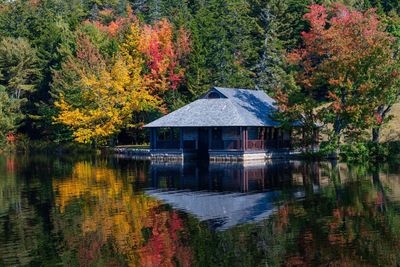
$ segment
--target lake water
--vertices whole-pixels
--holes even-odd
[[[316,266],[400,266],[400,165],[364,166],[352,166],[340,163],[324,162],[316,163],[275,161],[262,164],[253,164],[159,163],[110,157],[61,158],[53,156],[0,156],[0,266]]]

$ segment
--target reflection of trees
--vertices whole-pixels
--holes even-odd
[[[48,191],[50,181],[47,178],[46,170],[49,170],[53,162],[46,162],[47,168],[42,169],[39,176],[36,172],[41,166],[37,159],[33,157],[29,159],[23,155],[21,156],[12,155],[5,157],[0,157],[0,266],[24,266],[30,264],[33,266],[43,265],[44,266],[54,266],[59,259],[55,250],[54,239],[50,222],[50,213],[51,191]]]
[[[15,171],[16,165],[16,161],[14,157],[0,157],[0,266],[4,266],[14,264],[24,265],[29,263],[31,259],[29,249],[26,248],[26,243],[24,242],[32,242],[30,248],[39,246],[32,238],[36,230],[29,226],[28,220],[34,217],[32,210],[28,209],[22,209],[22,206],[28,206],[27,199],[21,197],[21,190],[23,185],[18,184],[17,177]]]
[[[330,183],[320,187],[318,191],[312,190],[312,184],[316,184],[314,166],[305,164],[296,170],[303,174],[305,195],[301,201],[291,198],[289,194],[283,194],[279,205],[279,209],[272,217],[257,224],[244,225],[222,232],[212,234],[204,227],[195,227],[199,224],[193,218],[188,220],[191,246],[198,266],[210,266],[214,265],[233,266],[313,266],[317,265],[344,266],[397,266],[400,262],[400,216],[398,212],[399,208],[390,198],[387,183],[393,179],[382,179],[382,171],[376,169],[372,171],[364,166],[349,166],[341,164],[330,166],[324,165],[321,173],[330,177]]]
[[[16,180],[15,174],[16,162],[14,157],[10,157],[6,158],[0,157],[0,169],[1,177],[0,175],[1,180],[0,185],[0,214],[4,214],[8,212],[11,207],[16,207],[20,206],[19,201],[20,201],[19,192],[19,187]]]
[[[393,205],[386,210],[381,208],[383,204],[387,206],[385,201],[386,195],[384,188],[379,180],[379,173],[374,172],[373,177],[367,175],[364,167],[348,167],[346,172],[337,165],[333,165],[331,172],[332,183],[328,186],[321,189],[321,193],[306,197],[304,201],[290,202],[283,206],[274,219],[277,223],[278,236],[284,237],[286,250],[282,258],[287,258],[286,265],[313,265],[320,263],[338,266],[371,265],[393,266],[399,263],[399,257],[398,250],[400,246],[399,224],[400,218]],[[348,177],[345,183],[340,181],[343,176]]]
[[[175,211],[169,209],[160,202],[141,193],[135,193],[132,188],[132,181],[122,179],[121,174],[116,170],[110,169],[98,162],[96,167],[87,162],[79,162],[74,167],[71,177],[64,179],[53,179],[54,188],[57,193],[56,202],[62,215],[59,219],[58,224],[59,230],[67,233],[64,237],[67,243],[67,247],[77,249],[76,260],[80,266],[88,266],[95,263],[102,263],[122,265],[159,266],[174,266],[176,262],[183,266],[190,266],[191,256],[189,248],[185,247],[182,242],[185,235],[183,229],[183,222]],[[82,237],[73,231],[68,233],[64,229],[70,225],[71,221],[64,221],[62,216],[68,217],[77,204],[82,211],[82,219],[79,223]],[[141,177],[130,177],[133,179]]]
[[[241,225],[222,232],[211,232],[206,221],[201,223],[192,216],[178,213],[162,203],[142,193],[140,188],[149,183],[145,166],[119,161],[116,169],[111,165],[115,162],[97,158],[92,161],[73,163],[69,161],[45,158],[0,158],[0,254],[0,265],[11,265],[54,266],[61,261],[66,266],[247,266],[339,265],[343,266],[364,265],[397,266],[400,261],[400,224],[399,207],[400,185],[399,170],[387,167],[371,168],[341,164],[299,164],[291,167],[294,186],[283,186],[282,197],[276,205],[278,211],[269,218],[259,223]],[[293,191],[303,190],[305,195],[300,199],[293,197]]]

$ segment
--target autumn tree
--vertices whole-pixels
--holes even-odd
[[[70,58],[65,66],[72,65],[70,68],[78,67],[76,70],[77,76],[75,81],[78,86],[78,90],[67,99],[62,92],[59,100],[55,104],[60,110],[59,115],[55,118],[56,122],[63,123],[71,128],[76,141],[84,143],[102,143],[119,132],[121,128],[129,126],[134,111],[143,110],[154,108],[159,104],[157,100],[150,95],[138,73],[141,73],[141,65],[132,63],[121,55],[117,54],[114,58],[106,59],[99,53],[98,49],[93,46],[88,39],[82,36],[80,40],[80,46],[77,51],[76,58]],[[73,101],[73,96],[79,96],[79,101]],[[78,59],[78,66],[73,62]],[[77,90],[73,86],[70,90]]]
[[[77,48],[71,47],[67,49],[72,50],[60,70],[54,70],[51,94],[59,111],[55,116],[57,122],[68,126],[72,131],[76,141],[87,143],[94,142],[103,142],[108,138],[116,135],[123,129],[139,127],[143,125],[143,114],[152,111],[162,112],[175,109],[174,106],[180,106],[176,96],[180,86],[184,81],[184,65],[190,50],[190,42],[189,33],[182,27],[177,29],[166,19],[156,22],[152,25],[141,23],[127,8],[130,13],[125,17],[116,16],[113,10],[106,9],[97,12],[97,20],[85,20],[77,33]]]
[[[395,95],[398,85],[398,65],[394,55],[393,38],[386,32],[374,10],[363,12],[352,10],[341,4],[333,4],[328,7],[317,5],[310,6],[310,12],[304,16],[310,24],[310,30],[302,33],[303,47],[288,54],[288,60],[297,71],[296,80],[301,89],[304,99],[296,102],[289,109],[297,108],[301,110],[304,105],[308,105],[308,114],[316,113],[316,119],[330,129],[331,140],[338,144],[342,136],[359,136],[364,130],[376,125],[376,121],[381,119],[377,114],[382,104]],[[291,97],[299,94],[297,90],[294,94],[288,93],[287,103],[291,103]]]
[[[95,21],[86,20],[83,24],[83,30],[89,33],[94,44],[101,50],[105,50],[111,55],[119,51],[126,56],[131,61],[140,61],[143,66],[141,74],[143,77],[145,85],[155,97],[164,102],[169,110],[175,110],[173,106],[177,99],[177,92],[180,86],[184,81],[185,65],[187,62],[187,57],[191,49],[190,34],[184,27],[175,27],[166,19],[155,21],[151,24],[147,24],[143,23],[133,15],[131,9],[127,8],[128,16],[124,17],[115,16],[114,12],[108,9],[99,12],[99,18]],[[110,42],[119,43],[115,46],[109,44]],[[107,21],[104,16],[113,17]]]
[[[176,92],[179,86],[184,80],[185,69],[184,64],[190,51],[190,40],[189,33],[182,27],[176,31],[176,38],[173,26],[168,20],[164,19],[153,24],[155,25],[143,25],[140,30],[138,50],[142,55],[147,68],[144,71],[144,80],[147,88],[151,91],[153,95],[165,100],[168,104],[172,105],[177,99],[173,94],[171,100],[171,93]],[[169,110],[174,110],[170,106]]]
[[[395,13],[390,13],[389,15],[384,17],[387,26],[386,31],[392,36],[393,40],[392,46],[393,48],[393,59],[388,63],[393,65],[393,71],[391,77],[390,75],[388,79],[381,81],[387,85],[389,90],[386,91],[384,97],[380,99],[380,103],[375,109],[375,117],[374,124],[372,127],[372,141],[376,143],[380,141],[381,131],[382,127],[393,117],[391,113],[394,104],[398,103],[400,95],[400,85],[397,79],[399,65],[398,63],[400,47],[400,20],[399,16]]]

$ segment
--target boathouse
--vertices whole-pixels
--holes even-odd
[[[144,126],[150,129],[150,152],[152,158],[166,159],[170,158],[181,159],[195,157],[212,161],[240,161],[270,158],[277,156],[281,157],[291,153],[291,133],[280,128],[280,123],[273,119],[273,115],[277,110],[274,104],[275,100],[268,96],[265,92],[257,90],[238,89],[214,87],[197,100]]]

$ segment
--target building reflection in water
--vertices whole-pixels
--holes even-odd
[[[216,230],[224,230],[239,224],[259,221],[266,218],[274,212],[279,207],[279,200],[283,192],[290,194],[294,198],[302,198],[307,190],[318,190],[320,185],[320,171],[318,163],[303,164],[299,162],[277,161],[271,161],[266,163],[251,165],[237,164],[195,163],[158,163],[152,162],[150,169],[152,184],[152,188],[145,192],[169,204],[175,208],[191,214],[200,220],[208,222],[211,227]]]

